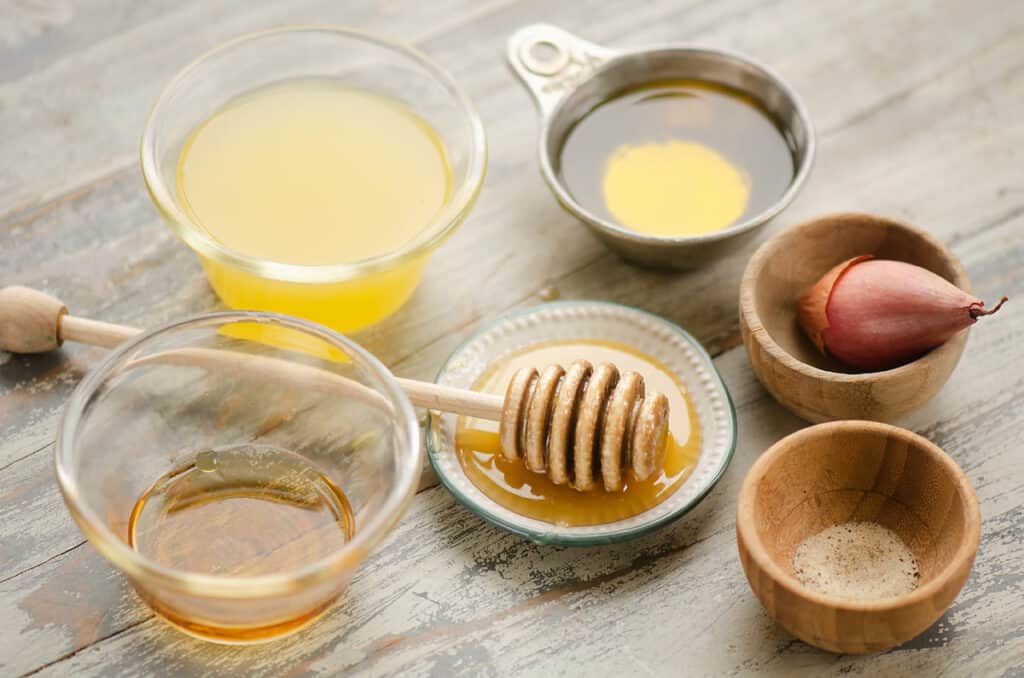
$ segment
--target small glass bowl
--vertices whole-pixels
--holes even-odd
[[[56,444],[56,475],[70,513],[93,546],[127,576],[143,600],[170,623],[191,635],[221,643],[255,643],[293,632],[320,616],[342,592],[356,566],[397,522],[415,493],[422,465],[418,423],[410,403],[389,371],[369,353],[337,333],[301,320],[260,312],[224,312],[196,316],[138,336],[112,352],[74,391],[62,416]],[[300,461],[302,473],[312,468],[327,487],[340,488],[349,538],[335,548],[302,551],[285,566],[266,566],[254,575],[182,569],[161,550],[146,554],[130,546],[140,498],[161,478],[173,477],[184,468],[225,475],[228,471],[201,467],[202,454],[242,446],[258,446]],[[253,485],[269,491],[258,499],[280,503],[281,457],[260,457]],[[228,494],[234,486],[225,482],[219,494],[190,494],[178,508]],[[208,533],[219,521],[184,524],[184,536],[194,527]],[[227,534],[227,549],[248,544]],[[217,531],[202,548],[218,548]]]
[[[608,523],[584,526],[564,526],[526,517],[503,506],[482,492],[465,472],[454,449],[458,415],[430,412],[425,437],[428,456],[437,477],[463,505],[492,524],[538,543],[568,546],[590,546],[631,540],[683,517],[704,499],[724,473],[733,456],[737,439],[736,416],[729,392],[709,355],[695,338],[671,322],[641,310],[609,302],[587,301],[561,301],[510,312],[477,332],[453,352],[437,377],[437,383],[462,388],[472,388],[493,363],[526,347],[555,340],[608,340],[631,346],[656,359],[685,385],[701,424],[702,442],[696,466],[690,476],[670,495],[660,503],[632,517]]]
[[[486,143],[482,122],[470,101],[449,74],[413,48],[354,30],[330,27],[290,27],[246,35],[219,46],[185,67],[162,91],[148,119],[141,143],[141,171],[155,206],[179,237],[197,253],[213,289],[229,307],[282,312],[316,321],[340,331],[354,331],[377,322],[397,310],[415,290],[429,254],[463,222],[476,199],[485,175]],[[177,167],[184,143],[192,131],[231,101],[244,94],[285,80],[323,78],[388,96],[403,103],[433,126],[444,142],[453,179],[449,200],[419,235],[395,251],[351,263],[309,266],[268,260],[227,248],[191,219],[180,203],[177,188]]]

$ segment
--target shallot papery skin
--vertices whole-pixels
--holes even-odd
[[[847,260],[832,269],[802,295],[799,301],[799,318],[801,326],[818,348],[851,366],[868,372],[889,369],[910,361],[945,342],[958,332],[975,323],[978,317],[996,312],[1007,298],[990,310],[986,310],[984,302],[959,288],[931,271],[905,262],[873,259],[869,254]]]

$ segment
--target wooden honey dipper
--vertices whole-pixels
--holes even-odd
[[[523,460],[529,470],[546,475],[556,484],[567,484],[579,491],[590,491],[602,485],[607,492],[622,490],[628,469],[638,481],[649,478],[661,466],[668,429],[669,401],[663,393],[645,393],[644,379],[634,372],[621,372],[609,362],[596,367],[581,359],[566,369],[552,364],[541,370],[522,368],[513,375],[504,397],[402,378],[395,378],[414,405],[498,422],[501,453],[510,460]],[[112,348],[143,331],[135,328],[70,315],[63,302],[45,293],[29,288],[13,286],[0,289],[0,349],[16,353],[37,353],[58,349],[65,340]],[[160,354],[157,359],[272,371],[295,382],[338,388],[370,400],[383,399],[373,390],[333,372],[263,356],[236,353],[229,350],[195,348]]]

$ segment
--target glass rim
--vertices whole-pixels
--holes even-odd
[[[222,43],[203,53],[177,72],[161,91],[147,117],[140,145],[140,161],[144,183],[153,203],[163,218],[183,241],[199,255],[264,278],[303,283],[341,282],[390,268],[428,253],[454,232],[468,214],[481,190],[486,172],[487,144],[482,120],[468,96],[451,74],[415,47],[368,32],[341,26],[319,25],[293,25],[247,33]],[[249,255],[226,246],[210,236],[200,224],[186,214],[168,188],[159,169],[156,146],[157,128],[156,123],[170,96],[185,78],[204,66],[211,58],[243,45],[279,35],[298,35],[305,33],[323,33],[342,38],[355,39],[398,54],[422,67],[432,79],[444,88],[460,110],[471,131],[468,166],[465,175],[437,214],[417,235],[395,250],[352,262],[314,265],[295,264]]]
[[[423,465],[419,423],[412,405],[393,374],[373,355],[350,339],[315,323],[276,313],[253,311],[224,311],[194,315],[139,334],[113,349],[77,386],[67,401],[58,426],[54,455],[57,480],[67,507],[89,541],[116,567],[132,577],[149,580],[186,592],[234,598],[263,597],[295,591],[328,579],[342,571],[353,568],[394,527],[415,495]],[[75,435],[87,404],[102,383],[122,366],[127,356],[155,339],[195,327],[232,322],[252,322],[276,324],[314,336],[362,361],[381,382],[386,399],[396,408],[396,429],[409,447],[407,462],[398,459],[396,477],[381,508],[340,548],[330,555],[290,572],[253,576],[227,576],[190,572],[160,564],[132,548],[114,533],[98,513],[83,499],[72,463],[75,453]]]

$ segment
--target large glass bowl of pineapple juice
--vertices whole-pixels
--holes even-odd
[[[346,333],[364,328],[394,313],[414,292],[429,254],[464,221],[480,189],[486,166],[486,146],[481,119],[452,77],[416,50],[361,32],[333,27],[298,27],[271,30],[238,38],[212,50],[182,70],[162,92],[147,122],[141,146],[142,173],[156,207],[178,235],[197,253],[214,291],[230,307],[274,311],[310,319]]]

